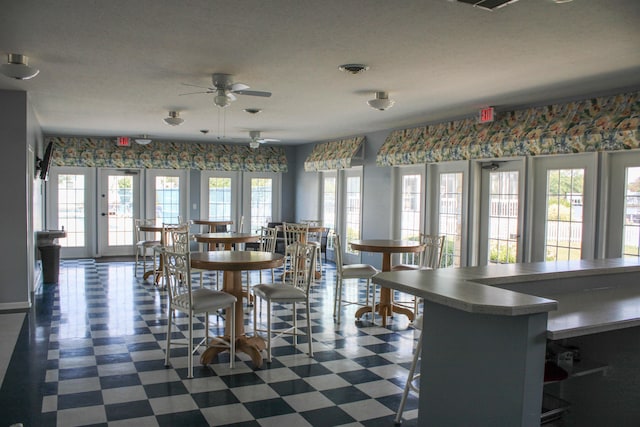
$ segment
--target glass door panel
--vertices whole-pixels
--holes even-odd
[[[462,246],[463,208],[463,172],[455,172],[453,173],[441,173],[439,176],[439,195],[438,214],[439,234],[445,236],[445,241],[442,258],[441,267],[460,267],[462,264],[461,260]]]
[[[99,210],[100,210],[98,235],[99,251],[101,255],[128,255],[133,253],[133,241],[134,237],[133,220],[139,209],[139,197],[140,185],[138,173],[132,173],[125,171],[103,169],[99,171],[100,193]]]
[[[246,172],[242,174],[243,190],[243,202],[241,211],[244,218],[244,224],[243,228],[244,232],[255,232],[275,219],[280,217],[280,213],[279,209],[281,186],[280,181],[280,175],[276,173],[262,173]]]
[[[547,171],[547,189],[546,203],[547,207],[546,226],[545,261],[574,260],[582,259],[583,202],[584,192],[584,169],[552,169]]]
[[[89,168],[63,168],[53,167],[50,173],[50,178],[48,182],[49,206],[47,210],[49,216],[47,220],[48,228],[53,229],[64,229],[67,237],[57,240],[61,246],[61,257],[66,258],[89,257],[94,255],[92,250],[94,239],[93,219],[95,215],[93,190],[95,184],[94,171]]]
[[[480,198],[481,196],[479,265],[513,263],[522,261],[522,249],[521,238],[524,185],[521,178],[524,174],[524,161],[511,161],[509,162],[502,162],[498,165],[492,162],[491,167],[482,167]]]
[[[624,216],[622,255],[624,257],[631,257],[636,258],[640,257],[640,167],[627,167],[625,173],[626,177],[625,182],[625,193]]]

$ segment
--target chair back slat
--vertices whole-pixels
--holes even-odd
[[[343,262],[341,241],[340,237],[338,233],[332,232],[333,233],[328,237],[332,239],[335,259],[336,268],[341,275],[342,272]]]
[[[291,258],[292,271],[291,278],[291,285],[305,292],[308,296],[315,274],[316,247],[312,244],[294,243]]]
[[[260,241],[260,245],[259,247],[260,251],[274,253],[276,244],[277,236],[277,228],[261,227],[260,232],[261,237]]]
[[[309,225],[300,223],[290,223],[284,222],[283,227],[285,238],[285,246],[287,247],[294,243],[306,241],[308,232]]]
[[[440,267],[443,251],[445,236],[421,234],[421,241],[426,246],[422,254],[421,267],[424,268],[435,269]]]
[[[162,253],[166,286],[168,291],[169,303],[185,293],[188,294],[188,299],[190,306],[187,308],[190,309],[193,303],[192,298],[190,259],[190,252],[176,252],[168,250],[165,248]]]

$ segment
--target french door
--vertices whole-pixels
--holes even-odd
[[[479,265],[514,263],[522,261],[522,236],[524,201],[524,159],[520,160],[481,163],[480,214],[479,241]]]
[[[261,226],[265,226],[276,218],[280,218],[281,181],[280,174],[265,172],[244,172],[242,175],[242,209],[241,209],[243,220],[242,229],[237,228],[238,231],[249,232],[256,232]]]
[[[52,167],[47,184],[47,229],[64,229],[67,237],[59,239],[62,258],[81,258],[94,256],[96,240],[94,230],[96,212],[95,193],[95,169],[91,168],[69,167]]]
[[[609,172],[609,202],[607,205],[608,231],[605,247],[605,258],[622,257],[640,258],[640,152],[636,151],[631,152],[613,153],[608,153]]]
[[[532,208],[532,261],[555,261],[585,259],[593,259],[595,255],[595,233],[597,173],[597,153],[586,153],[585,154],[559,155],[534,159],[534,198]]]
[[[98,200],[97,204],[98,212],[97,221],[98,253],[103,256],[130,255],[134,253],[133,246],[134,233],[133,226],[134,218],[140,217],[141,189],[140,172],[135,170],[98,169]]]
[[[357,263],[361,262],[360,252],[351,249],[348,241],[362,239],[362,203],[363,181],[363,172],[362,167],[354,167],[349,169],[341,171],[344,185],[338,185],[341,195],[341,211],[339,223],[340,223],[341,237],[344,242],[344,252],[343,263],[348,264]]]
[[[458,267],[467,265],[467,228],[468,174],[469,164],[465,161],[432,164],[428,165],[428,179],[429,184],[427,199],[431,201],[427,229],[430,234],[436,234],[445,236],[441,267]]]
[[[180,219],[186,219],[185,215],[187,208],[188,181],[186,170],[153,169],[146,170],[145,201],[146,211],[145,218],[155,218],[157,225],[162,225],[163,223],[174,224],[181,222]]]

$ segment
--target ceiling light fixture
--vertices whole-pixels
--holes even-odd
[[[214,103],[217,107],[224,108],[231,104],[232,99],[227,95],[224,89],[220,89],[216,91],[218,92],[214,98]]]
[[[140,137],[141,138],[136,138],[135,141],[137,144],[142,145],[147,145],[153,141],[148,137],[149,136],[145,134]]]
[[[262,110],[258,108],[247,108],[243,110],[243,111],[249,114],[254,115],[262,112]]]
[[[20,80],[27,80],[32,78],[39,74],[39,70],[29,66],[28,63],[28,57],[20,54],[8,54],[8,59],[7,63],[0,65],[0,72],[4,75],[8,77]]]
[[[376,98],[368,101],[368,105],[372,108],[382,111],[386,110],[390,108],[394,105],[395,101],[388,98],[388,93],[383,91],[379,91],[375,93]]]
[[[345,72],[355,75],[363,72],[369,70],[369,66],[368,66],[364,64],[345,64],[338,66],[338,70]]]
[[[176,111],[169,111],[169,116],[163,119],[164,123],[171,126],[176,126],[181,125],[184,121],[185,120],[179,117],[179,113]]]

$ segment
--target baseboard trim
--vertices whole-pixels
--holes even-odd
[[[31,307],[31,303],[28,301],[23,301],[23,302],[1,303],[0,304],[0,314],[1,312],[5,312],[12,311],[10,312],[23,311],[28,311]]]

